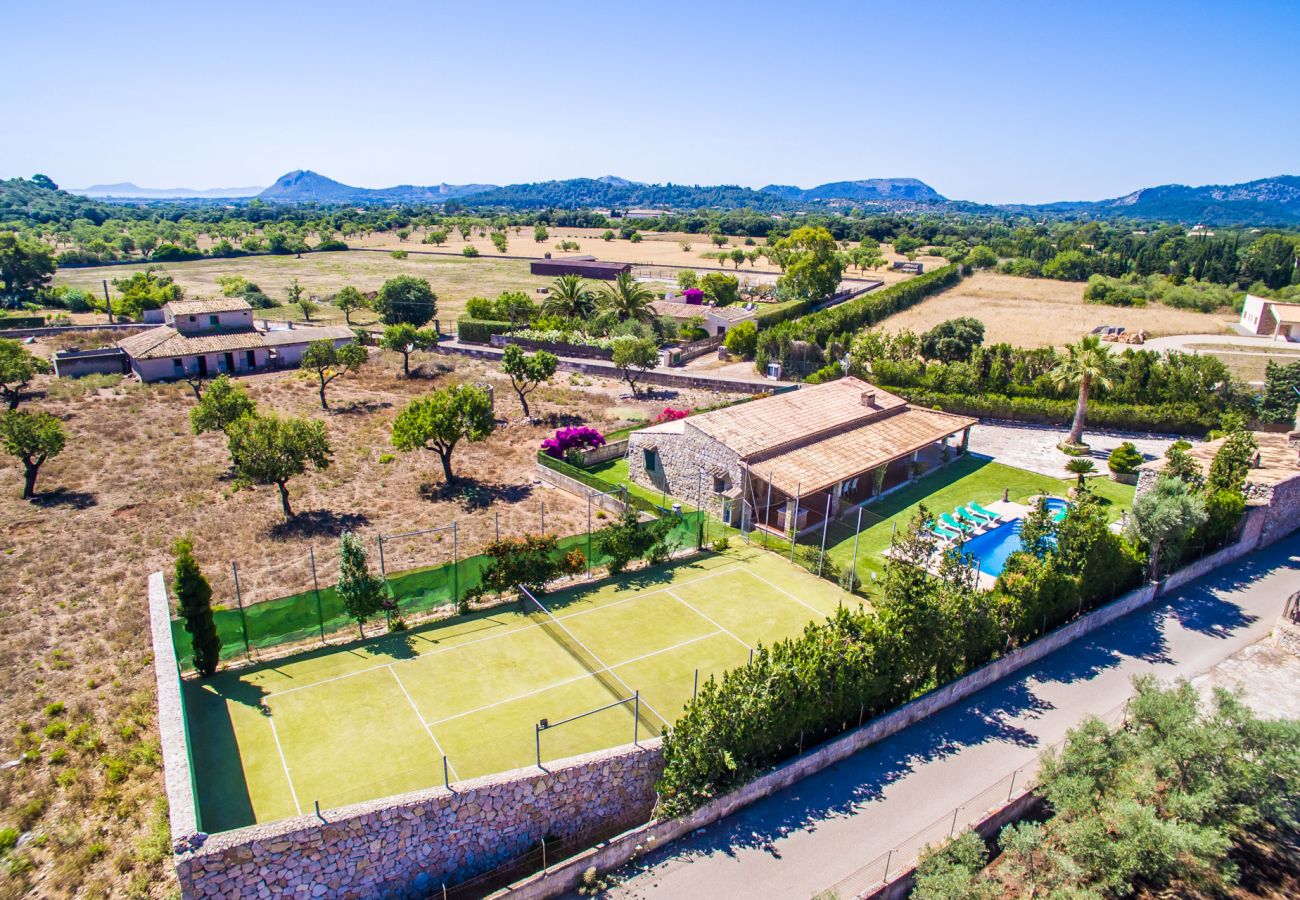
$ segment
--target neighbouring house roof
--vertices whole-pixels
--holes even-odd
[[[187,315],[210,314],[225,312],[251,311],[252,307],[247,301],[239,298],[221,298],[217,299],[172,301],[164,305],[164,309],[175,315]]]
[[[784,448],[792,443],[806,443],[822,435],[883,417],[905,407],[905,400],[854,377],[845,377],[825,384],[810,386],[680,420],[722,443],[745,459]],[[870,406],[866,405],[864,396],[874,392],[874,400]]]
[[[280,329],[262,332],[265,346],[285,346],[324,340],[355,339],[356,333],[348,326],[324,326],[316,327],[308,326],[289,329]]]
[[[1295,448],[1288,446],[1288,435],[1283,433],[1253,432],[1260,452],[1259,466],[1251,468],[1247,474],[1247,483],[1270,487],[1300,476]],[[1187,452],[1197,463],[1202,473],[1208,473],[1212,461],[1226,439],[1222,439],[1196,444]],[[1167,464],[1167,459],[1159,458],[1142,464],[1139,469],[1161,472]]]
[[[1271,303],[1270,306],[1272,313],[1278,322],[1288,324],[1300,324],[1300,304]]]
[[[151,330],[132,335],[117,342],[117,346],[123,349],[134,359],[159,359],[260,348],[265,346],[262,333],[253,330],[193,335],[185,335],[170,326],[161,326]]]
[[[753,472],[790,496],[800,492],[805,495],[822,490],[927,446],[974,424],[976,419],[926,409],[909,407],[896,413],[750,463]]]

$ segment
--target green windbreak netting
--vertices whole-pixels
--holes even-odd
[[[331,585],[247,605],[242,608],[225,608],[214,611],[214,619],[222,644],[221,657],[228,660],[256,650],[318,638],[354,625],[344,609],[342,599]],[[482,572],[492,561],[487,555],[476,555],[442,565],[388,573],[386,579],[389,595],[396,601],[399,614],[419,614],[456,603],[468,589],[480,584]],[[700,547],[704,514],[697,511],[674,517],[668,540],[677,548]],[[609,560],[595,550],[596,536],[584,533],[560,538],[556,552],[559,557],[576,548],[589,558],[592,567],[603,567]],[[172,634],[179,663],[185,669],[192,668],[191,640],[182,620],[172,620]]]

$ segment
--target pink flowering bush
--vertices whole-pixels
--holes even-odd
[[[653,424],[658,424],[677,420],[690,416],[692,411],[688,409],[675,409],[667,407],[652,420]]]
[[[598,448],[606,444],[605,438],[597,429],[587,426],[575,426],[558,429],[554,436],[543,441],[540,447],[546,454],[556,459],[565,459],[570,451]]]

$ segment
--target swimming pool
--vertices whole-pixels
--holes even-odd
[[[1022,549],[1021,538],[1022,520],[1017,518],[967,540],[962,547],[963,552],[973,555],[976,559],[980,571],[994,577],[999,575],[1005,566],[1007,558],[1013,553]],[[1047,498],[1048,510],[1056,511],[1065,509],[1068,505],[1067,501],[1057,498]]]

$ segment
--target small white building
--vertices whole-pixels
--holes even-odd
[[[315,341],[329,339],[337,346],[356,340],[352,329],[341,326],[284,328],[275,330],[261,330],[254,326],[251,306],[243,299],[223,299],[214,300],[175,301],[163,306],[163,325],[122,339],[116,345],[129,356],[130,368],[145,382],[227,374],[240,374],[298,365],[307,346]]]
[[[680,324],[696,317],[704,320],[703,328],[711,336],[721,335],[740,322],[757,320],[756,310],[747,309],[739,304],[720,306],[693,304],[671,300],[658,300],[650,304],[656,315],[670,317]]]
[[[1240,320],[1240,328],[1249,334],[1290,341],[1300,341],[1300,304],[1276,301],[1247,294],[1244,303]]]

